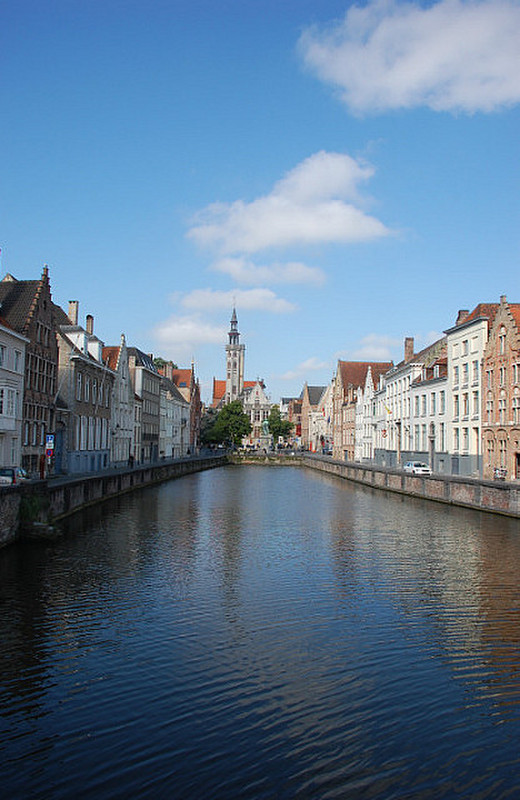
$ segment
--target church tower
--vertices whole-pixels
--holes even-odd
[[[226,347],[226,381],[225,404],[238,399],[243,391],[244,381],[244,373],[245,345],[240,344],[240,335],[238,329],[238,322],[235,308],[233,307],[232,315],[230,324],[229,341]]]

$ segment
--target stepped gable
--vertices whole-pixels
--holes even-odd
[[[40,280],[18,280],[9,274],[4,277],[0,283],[0,306],[3,318],[13,330],[26,334],[35,300],[40,284]]]

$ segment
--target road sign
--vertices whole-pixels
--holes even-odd
[[[53,434],[50,434],[46,435],[46,451],[50,450],[53,451],[54,449],[54,436]],[[52,456],[52,451],[51,454]]]

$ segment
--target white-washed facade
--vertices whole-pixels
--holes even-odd
[[[481,415],[482,381],[481,367],[484,351],[487,343],[490,323],[498,308],[498,304],[481,304],[470,314],[459,312],[459,323],[446,331],[448,364],[447,398],[448,408],[448,448],[451,458],[449,471],[453,474],[479,477],[482,473],[482,422]]]
[[[333,393],[333,380],[324,389],[320,397],[316,408],[309,412],[309,449],[313,452],[323,452],[327,453],[332,452],[333,436],[333,402],[334,398]]]
[[[190,404],[184,398],[173,382],[163,376],[161,381],[160,400],[160,418],[159,453],[161,458],[179,458],[187,455],[190,445]]]
[[[0,323],[0,466],[17,467],[21,465],[22,419],[26,344],[30,341],[9,327]]]
[[[423,379],[425,369],[431,368],[434,364],[445,356],[446,343],[444,338],[434,343],[417,354],[414,353],[414,339],[408,336],[405,340],[405,359],[388,371],[384,377],[384,389],[377,393],[376,414],[376,436],[375,459],[377,463],[388,466],[400,466],[408,460],[416,458],[416,444],[420,445],[423,456],[428,449],[428,429],[426,419],[422,420],[422,406],[419,407],[419,415],[415,416],[415,399],[418,391],[414,389],[412,401],[412,386]],[[425,437],[423,440],[424,426],[426,425]],[[419,395],[421,404],[423,392]],[[424,443],[426,451],[422,450]]]
[[[450,459],[447,451],[448,439],[447,432],[448,428],[446,359],[441,362],[429,367],[424,367],[420,376],[412,384],[410,393],[411,411],[410,419],[411,437],[411,448],[406,455],[408,460],[418,460],[428,464],[433,472],[448,473],[450,469]]]
[[[268,421],[271,405],[271,401],[265,390],[264,384],[262,380],[257,380],[253,386],[245,388],[241,396],[241,400],[244,413],[248,416],[252,428],[250,436],[244,438],[244,444],[248,444],[254,446],[259,446],[264,435],[263,423]]]

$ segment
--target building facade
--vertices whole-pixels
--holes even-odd
[[[0,466],[15,467],[21,466],[22,417],[24,386],[25,356],[25,349],[29,342],[27,338],[17,333],[0,316]]]
[[[510,304],[503,295],[492,324],[484,352],[482,368],[484,387],[481,413],[483,420],[483,446],[484,460],[483,477],[490,479],[498,475],[509,480],[520,480],[520,304]]]
[[[131,346],[128,350],[129,358],[129,370],[134,393],[140,401],[140,430],[134,440],[137,445],[134,459],[140,463],[157,461],[159,457],[160,406],[161,377],[154,363],[153,356],[145,353],[137,348]]]
[[[130,375],[128,351],[124,334],[122,334],[120,344],[116,346],[103,347],[102,354],[103,363],[112,370],[114,377],[111,404],[111,414],[109,440],[110,448],[110,461],[112,466],[123,466],[130,462],[134,452],[134,393]]]
[[[55,422],[55,409],[58,351],[48,270],[45,265],[39,280],[18,280],[8,273],[0,283],[0,305],[2,318],[15,331],[29,340],[26,347],[22,421],[21,466],[34,476],[40,475],[45,467],[46,437],[54,434]]]

